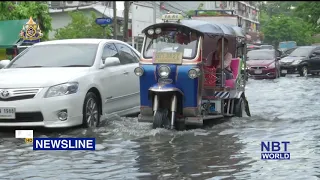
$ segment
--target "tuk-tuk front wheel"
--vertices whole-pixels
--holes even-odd
[[[175,129],[178,131],[184,131],[186,128],[185,122],[177,122],[176,120],[175,125]]]
[[[160,128],[168,128],[168,123],[169,125],[170,119],[168,117],[168,112],[169,111],[165,110],[158,109],[155,113],[153,119],[153,129]]]

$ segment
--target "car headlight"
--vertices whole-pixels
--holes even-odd
[[[269,68],[275,68],[275,63],[271,63],[268,67]]]
[[[158,73],[161,78],[167,78],[169,76],[170,72],[171,71],[169,67],[164,65],[165,66],[160,66],[158,70]]]
[[[193,68],[189,70],[188,73],[189,78],[194,79],[200,76],[201,75],[200,70],[199,68]]]
[[[302,60],[296,60],[291,64],[295,65],[299,64]]]
[[[138,76],[142,76],[144,73],[144,69],[140,67],[136,67],[134,70],[134,73]]]
[[[70,83],[66,83],[53,86],[50,87],[47,91],[45,95],[45,98],[60,96],[71,94],[73,94],[77,92],[78,90],[78,86],[79,86],[77,82],[72,82]]]

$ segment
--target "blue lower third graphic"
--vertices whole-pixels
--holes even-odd
[[[261,159],[264,160],[290,160],[290,153],[261,153]]]
[[[33,150],[95,150],[95,138],[34,138],[33,141]]]

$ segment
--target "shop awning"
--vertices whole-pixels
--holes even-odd
[[[26,20],[14,20],[0,21],[0,48],[8,48],[14,46],[19,40],[20,39],[19,34],[22,29],[23,25],[24,25],[27,23],[28,19],[24,19]]]

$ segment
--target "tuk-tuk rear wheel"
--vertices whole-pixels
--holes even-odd
[[[235,106],[235,116],[238,117],[242,117],[246,115],[245,108],[245,102],[243,98],[244,97],[240,97],[240,98],[237,102]]]

